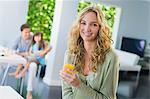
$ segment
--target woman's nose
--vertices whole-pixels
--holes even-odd
[[[86,25],[85,27],[85,31],[90,32],[90,25]]]

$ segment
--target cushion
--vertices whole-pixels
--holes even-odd
[[[120,50],[118,50],[116,49],[115,51],[118,56],[120,61],[120,65],[125,66],[132,66],[137,65],[138,62],[140,58],[139,56],[133,53],[128,52]]]

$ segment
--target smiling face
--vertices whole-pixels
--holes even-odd
[[[80,34],[83,40],[86,41],[96,41],[96,38],[100,28],[96,15],[96,13],[94,12],[88,12],[88,14],[87,12],[81,20],[80,23]]]
[[[22,31],[22,36],[24,39],[25,40],[29,39],[30,35],[30,29],[28,28],[24,28]]]
[[[34,40],[37,44],[38,43],[41,41],[41,35],[40,34],[35,36],[34,35]]]

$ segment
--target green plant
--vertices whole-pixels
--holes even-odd
[[[27,18],[27,22],[30,26],[33,33],[38,32],[43,32],[44,34],[44,39],[48,41],[50,41],[50,38],[52,26],[54,13],[55,4],[55,0],[29,0],[29,6]],[[110,36],[112,33],[114,22],[114,20],[116,12],[116,8],[114,7],[108,7],[104,5],[100,5],[100,7],[105,14],[105,17],[109,26],[111,31]],[[91,4],[90,2],[86,2],[80,1],[79,4],[78,8],[78,12],[82,10],[84,8]]]
[[[50,41],[51,30],[52,26],[53,18],[54,14],[55,0],[29,0],[29,6],[27,18],[27,23],[30,25],[31,29],[31,30],[33,33],[38,32],[43,32],[44,35],[43,36],[45,40]]]

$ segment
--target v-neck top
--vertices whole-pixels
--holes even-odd
[[[115,51],[109,50],[111,51],[107,53],[106,56],[104,63],[101,65],[102,64],[98,64],[98,68],[96,72],[91,72],[89,75],[85,76],[82,74],[78,72],[76,74],[77,76],[80,80],[80,86],[78,87],[77,88],[70,85],[65,82],[62,81],[62,95],[63,99],[116,99],[116,94],[118,83],[119,67],[119,63],[117,55],[113,52]],[[70,61],[70,58],[66,59],[64,60],[66,61]]]

